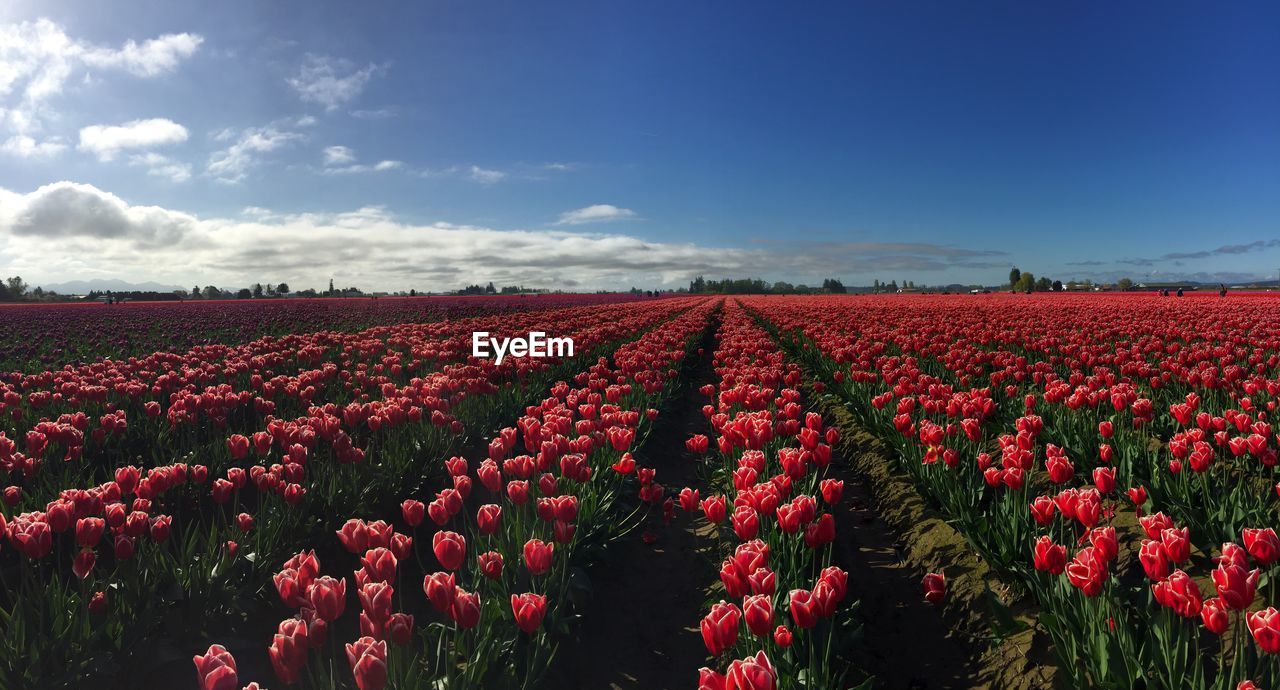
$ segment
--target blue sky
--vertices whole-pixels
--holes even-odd
[[[105,276],[177,284],[276,282],[319,286],[330,277],[364,287],[442,289],[479,279],[573,288],[676,286],[694,276],[754,275],[805,283],[836,275],[846,281],[999,282],[1012,264],[1052,277],[1275,277],[1280,261],[1280,8],[1273,3],[980,3],[271,2],[8,0],[0,18],[0,273],[20,272],[36,283]]]

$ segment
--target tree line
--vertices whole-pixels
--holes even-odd
[[[703,276],[699,276],[690,283],[688,292],[698,294],[708,293],[713,294],[801,294],[830,293],[841,294],[847,291],[841,280],[829,278],[824,280],[821,287],[811,287],[804,284],[794,284],[784,281],[770,282],[757,278],[749,278],[714,280],[707,280]]]

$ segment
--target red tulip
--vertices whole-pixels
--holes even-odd
[[[72,570],[76,577],[83,580],[91,573],[96,563],[96,553],[91,549],[83,549],[74,556]]]
[[[512,594],[511,599],[512,609],[518,626],[524,633],[532,635],[541,624],[546,612],[546,606],[547,600],[546,596],[532,593]]]
[[[309,646],[307,625],[302,619],[292,618],[281,622],[268,651],[272,666],[278,678],[287,686],[298,682],[300,670],[306,665]]]
[[[1033,558],[1033,564],[1036,570],[1054,575],[1060,575],[1066,569],[1067,555],[1066,546],[1055,544],[1049,536],[1045,535],[1040,537],[1035,544]]]
[[[504,563],[502,555],[498,552],[494,551],[484,553],[480,554],[477,558],[479,569],[484,576],[490,579],[496,579],[500,577],[503,569]]]
[[[774,643],[783,648],[787,648],[790,647],[793,641],[793,636],[789,629],[784,625],[779,625],[775,630],[773,634]]]
[[[1086,547],[1079,550],[1065,570],[1069,583],[1081,590],[1084,595],[1091,598],[1099,595],[1105,582],[1109,576],[1107,569],[1107,563],[1099,552],[1093,547]]]
[[[359,690],[381,690],[385,687],[387,679],[387,649],[385,641],[374,639],[366,636],[346,645],[347,657]]]
[[[404,646],[411,642],[414,624],[414,620],[413,616],[405,613],[393,613],[386,625],[387,634],[393,644],[400,646]]]
[[[925,600],[931,604],[938,605],[942,603],[945,597],[946,591],[946,579],[944,574],[940,573],[927,573],[922,580],[922,586]]]
[[[554,544],[545,543],[537,539],[531,539],[523,546],[523,555],[526,567],[531,575],[538,576],[547,573],[551,568],[554,552]]]
[[[1245,528],[1242,537],[1245,548],[1252,557],[1260,564],[1265,566],[1280,560],[1280,539],[1272,528],[1257,529]]]
[[[478,531],[484,535],[491,535],[497,532],[501,525],[502,510],[500,505],[494,504],[487,504],[481,506],[478,510],[476,518]]]
[[[1161,531],[1160,540],[1166,555],[1173,563],[1180,564],[1190,559],[1190,545],[1188,528],[1168,528]]]
[[[725,676],[705,667],[699,668],[699,679],[698,690],[725,690]]]
[[[789,612],[798,629],[806,629],[814,627],[817,623],[819,617],[818,602],[814,600],[813,594],[810,590],[796,589],[789,592]]]
[[[445,572],[437,572],[425,576],[423,584],[424,592],[434,607],[443,614],[451,611],[458,588],[456,584],[456,577],[453,573]]]
[[[402,515],[405,522],[411,527],[416,527],[420,525],[425,516],[425,506],[422,501],[410,499],[405,499],[401,505]]]
[[[447,531],[436,532],[433,538],[433,549],[436,557],[441,566],[447,570],[457,570],[463,564],[466,554],[466,542],[464,537],[458,533]]]
[[[361,559],[363,577],[365,582],[380,582],[391,583],[396,580],[398,565],[398,560],[390,549],[382,547],[377,547],[369,549]]]
[[[700,506],[707,520],[714,524],[722,523],[727,517],[726,499],[722,496],[711,496],[700,501]]]
[[[105,522],[102,518],[90,517],[76,520],[76,544],[85,548],[92,548],[96,546],[101,539],[105,526]],[[0,532],[4,528],[0,523]]]
[[[835,522],[832,515],[824,513],[806,527],[804,531],[804,542],[808,548],[815,549],[834,541],[835,537]]]
[[[1206,629],[1217,635],[1223,635],[1229,626],[1230,620],[1230,612],[1221,599],[1217,598],[1211,598],[1203,602],[1200,615]]]
[[[726,690],[776,690],[777,673],[762,650],[754,656],[731,662],[727,673],[725,686]]]
[[[766,637],[770,634],[770,630],[773,626],[774,614],[771,595],[753,595],[745,598],[742,607],[743,618],[749,631],[757,637]]]
[[[1212,577],[1217,593],[1227,607],[1237,610],[1245,610],[1251,605],[1255,597],[1256,585],[1260,575],[1260,571],[1256,569],[1248,571],[1237,565],[1223,563],[1212,572]]]
[[[1274,606],[1259,611],[1251,613],[1246,616],[1247,625],[1257,645],[1264,653],[1271,654],[1280,653],[1280,612]]]
[[[199,655],[192,657],[196,668],[200,690],[238,690],[238,677],[235,659],[223,646],[215,644],[210,646],[204,655]]]
[[[457,588],[450,611],[450,616],[455,622],[459,629],[469,629],[474,627],[479,621],[481,614],[481,604],[479,595],[475,593],[469,593],[464,590]]]
[[[1094,485],[1101,494],[1109,494],[1113,492],[1115,488],[1115,472],[1114,468],[1108,467],[1099,467],[1094,469],[1093,474]]]
[[[380,581],[372,581],[363,585],[358,593],[363,611],[370,620],[380,625],[384,624],[392,615],[394,589],[391,585]]]
[[[308,586],[307,591],[308,602],[318,617],[326,622],[331,622],[337,619],[342,613],[345,607],[346,599],[346,581],[326,576],[317,579]]]
[[[1202,596],[1199,588],[1191,578],[1181,570],[1175,570],[1166,580],[1153,584],[1153,593],[1156,599],[1161,605],[1171,609],[1179,615],[1185,618],[1191,618],[1199,615],[1202,607]]]
[[[1139,559],[1145,572],[1152,581],[1161,581],[1167,578],[1172,571],[1173,566],[1167,555],[1161,542],[1154,540],[1144,540],[1139,551]]]

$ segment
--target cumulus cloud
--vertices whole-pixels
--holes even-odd
[[[403,167],[403,162],[395,160],[383,160],[373,164],[364,164],[356,163],[357,158],[353,150],[345,146],[328,146],[323,151],[324,165],[322,172],[329,175],[356,174],[396,170]]]
[[[65,150],[66,146],[60,138],[56,137],[39,141],[29,136],[23,135],[14,135],[0,145],[0,153],[14,157],[27,159],[44,158],[52,157]]]
[[[100,161],[110,161],[121,151],[152,148],[185,142],[189,135],[186,127],[164,118],[155,118],[143,120],[136,120],[120,125],[94,125],[82,128],[79,135],[79,149],[95,154]]]
[[[354,151],[346,146],[330,146],[325,148],[323,152],[324,160],[324,164],[327,166],[339,165],[354,162],[355,158]]]
[[[24,194],[0,189],[0,274],[18,273],[31,280],[62,280],[69,275],[237,285],[281,279],[300,287],[325,285],[330,277],[368,289],[444,290],[479,281],[567,289],[624,288],[634,286],[681,286],[697,275],[713,277],[756,275],[804,281],[903,267],[952,266],[996,253],[924,244],[907,245],[862,243],[768,247],[713,247],[687,242],[657,242],[622,233],[601,233],[564,230],[504,230],[443,222],[407,223],[381,207],[367,207],[348,212],[285,214],[254,206],[228,218],[202,218],[163,208],[130,204],[112,194],[89,185],[61,182]]]
[[[475,165],[471,165],[468,174],[468,178],[476,182],[483,184],[494,184],[506,178],[507,173],[497,170],[489,169],[485,169]]]
[[[130,157],[129,161],[131,165],[146,167],[148,175],[165,179],[178,183],[184,182],[190,179],[192,174],[192,168],[190,164],[178,161],[154,152],[150,152],[143,154],[137,154]]]
[[[131,39],[118,49],[95,48],[87,49],[82,58],[86,64],[94,67],[122,69],[136,76],[150,77],[173,72],[180,62],[194,54],[204,40],[200,35],[185,33],[179,34],[166,34],[139,44]]]
[[[87,70],[120,71],[139,77],[150,78],[173,72],[182,61],[195,53],[204,39],[196,34],[167,34],[139,43],[131,39],[118,48],[93,45],[69,36],[61,25],[47,19],[0,26],[0,122],[16,133],[23,134],[39,131],[50,108],[50,102],[62,93],[72,77],[88,76]]]
[[[287,83],[292,87],[302,101],[319,105],[330,111],[334,110],[359,96],[367,84],[380,68],[376,65],[370,64],[358,69],[349,60],[308,54],[295,75],[287,79]]]
[[[212,154],[205,168],[206,174],[222,182],[231,183],[240,183],[259,162],[263,154],[269,153],[305,139],[303,135],[297,132],[278,128],[276,124],[263,127],[248,128],[236,133],[219,133],[220,141],[235,140],[231,145]]]
[[[131,206],[118,197],[92,186],[63,181],[41,187],[29,194],[19,196],[7,191],[0,199],[0,228],[17,238],[28,238],[44,241],[77,238],[126,241],[129,245],[140,248],[153,248],[179,244],[196,226],[195,217],[154,206]]]
[[[561,213],[556,225],[574,225],[636,219],[638,216],[634,211],[609,204],[596,204]]]

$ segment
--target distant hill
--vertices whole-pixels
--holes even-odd
[[[52,291],[62,294],[86,294],[92,291],[133,292],[171,292],[175,290],[185,289],[178,286],[161,284],[153,282],[132,283],[117,279],[92,279],[88,280],[75,280],[62,283],[48,284],[41,284],[42,288],[47,291]]]

